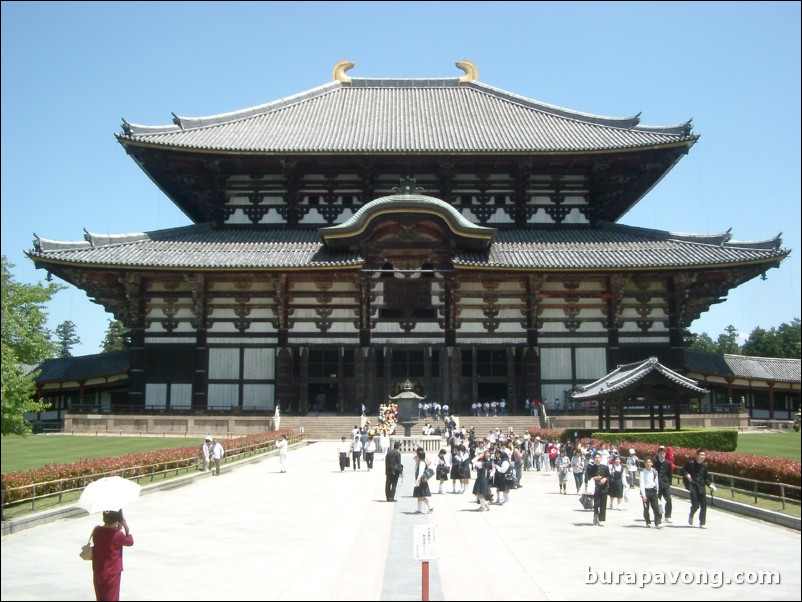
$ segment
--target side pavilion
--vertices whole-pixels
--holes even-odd
[[[648,408],[649,416],[650,430],[655,430],[655,412],[659,420],[659,430],[665,430],[664,407],[673,408],[675,429],[680,430],[680,403],[705,394],[707,390],[699,387],[697,382],[683,376],[661,364],[654,356],[646,360],[621,366],[600,379],[588,385],[579,387],[570,396],[575,401],[584,401],[597,400],[598,406],[599,430],[610,431],[612,408],[617,410],[618,432],[625,432],[625,416],[627,409],[634,410]]]

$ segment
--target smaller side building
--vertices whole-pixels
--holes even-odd
[[[775,420],[793,420],[795,414],[800,408],[801,361],[797,359],[769,358],[717,353],[686,349],[684,353],[684,374],[711,392],[703,400],[711,412],[734,404],[743,406],[752,419]]]
[[[45,425],[60,426],[68,412],[77,413],[111,413],[128,405],[128,397],[130,362],[130,350],[122,350],[113,352],[83,356],[45,360],[38,368],[39,373],[36,379],[36,391],[39,398],[49,404],[49,409],[43,412],[26,414],[25,418],[37,428]]]

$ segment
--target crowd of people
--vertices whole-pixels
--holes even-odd
[[[441,495],[447,492],[447,482],[451,482],[450,494],[463,494],[470,491],[478,505],[477,511],[489,511],[491,505],[503,506],[511,502],[510,492],[521,487],[523,474],[530,470],[556,473],[558,490],[561,495],[568,495],[569,484],[573,486],[573,493],[593,501],[593,525],[604,526],[607,510],[623,510],[622,502],[639,497],[643,507],[643,515],[646,527],[663,528],[663,522],[671,523],[672,513],[671,487],[675,466],[671,447],[660,446],[655,456],[640,460],[632,448],[624,458],[615,446],[601,443],[597,447],[579,440],[567,443],[516,434],[511,428],[505,432],[497,428],[481,438],[472,430],[450,428],[446,418],[446,433],[448,447],[440,449],[435,457],[428,458],[422,446],[416,449],[414,455],[413,495],[418,503],[416,513],[434,512],[430,499],[434,493]],[[716,491],[707,469],[704,450],[698,450],[696,459],[686,464],[680,471],[692,499],[688,524],[693,525],[695,514],[699,512],[699,527],[706,528],[706,488]],[[399,475],[386,466],[387,486],[389,501],[395,501],[395,486]],[[346,446],[353,454],[353,447],[344,436],[341,457]],[[437,483],[436,493],[431,487]]]

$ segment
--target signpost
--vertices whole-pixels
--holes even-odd
[[[437,525],[416,525],[414,528],[413,537],[414,543],[413,547],[415,560],[422,562],[422,602],[429,602],[429,560],[437,560],[437,550],[436,539]]]

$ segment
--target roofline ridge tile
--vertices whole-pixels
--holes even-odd
[[[229,112],[200,117],[189,117],[173,114],[174,125],[146,126],[123,121],[123,134],[117,136],[132,137],[139,135],[170,133],[230,123],[261,115],[332,92],[344,86],[339,82],[333,81],[311,89],[256,106]]]

